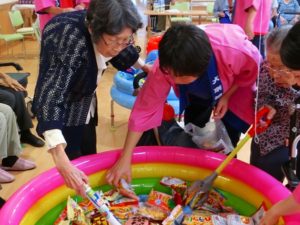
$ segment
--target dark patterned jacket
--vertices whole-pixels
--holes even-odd
[[[269,74],[268,70],[265,66],[265,62],[262,65],[258,83],[258,109],[264,105],[269,105],[276,109],[276,113],[274,117],[270,126],[267,130],[258,135],[258,143],[260,150],[260,155],[265,155],[269,153],[273,150],[277,148],[285,145],[285,140],[289,138],[290,124],[290,112],[289,108],[294,104],[295,99],[299,97],[300,93],[291,88],[286,88],[276,85],[273,79]],[[299,119],[297,117],[297,127],[299,127]],[[298,112],[299,118],[300,112]]]
[[[88,30],[85,24],[86,11],[76,11],[69,13],[61,14],[55,17],[45,26],[42,38],[40,58],[39,74],[34,96],[33,111],[37,116],[38,122],[37,131],[40,135],[45,131],[51,129],[61,129],[65,126],[79,126],[85,124],[91,101],[95,93],[97,79],[98,69],[92,41]],[[134,57],[126,57],[127,53],[135,50],[134,47],[129,48],[122,51],[122,56],[115,57],[119,62],[118,58],[132,58],[126,61],[132,66],[139,56],[135,51]]]

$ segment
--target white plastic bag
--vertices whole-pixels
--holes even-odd
[[[229,137],[226,129],[224,125],[221,120],[214,120],[207,123],[204,128],[202,128],[198,127],[191,123],[188,123],[184,128],[185,132],[191,135],[193,141],[199,148],[204,149],[210,150],[216,152],[227,154],[231,152],[233,148],[233,146]]]

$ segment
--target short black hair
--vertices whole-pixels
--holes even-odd
[[[280,53],[281,59],[284,65],[288,67],[289,68],[296,70],[300,70],[300,60],[299,62],[300,54],[300,22],[298,22],[292,27],[283,41],[281,46]]]
[[[207,68],[210,58],[212,54],[212,50],[210,42],[208,37],[205,32],[201,29],[194,25],[188,24],[178,24],[171,27],[167,30],[159,44],[159,52],[160,68],[163,72],[170,68],[173,71],[175,76],[191,75],[200,76]]]
[[[142,21],[140,16],[135,5],[133,4],[131,0],[91,0],[87,12],[87,24],[92,32],[92,38],[93,42],[97,43],[101,36],[101,35],[105,33],[110,35],[114,35],[118,34],[125,28],[131,28],[134,34],[139,28],[143,27]]]

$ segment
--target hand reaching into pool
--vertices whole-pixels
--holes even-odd
[[[131,153],[130,155],[126,155],[126,154],[121,156],[111,169],[107,171],[106,178],[107,182],[111,185],[118,187],[120,182],[121,178],[123,178],[129,183],[131,183]]]
[[[61,145],[57,145],[55,148],[48,150],[51,154],[56,165],[57,169],[63,178],[66,185],[68,187],[75,190],[77,194],[80,194],[81,196],[85,196],[84,185],[88,183],[88,177],[80,170],[73,165],[68,158],[64,150],[63,144],[59,144]]]
[[[129,183],[131,183],[131,161],[133,150],[141,137],[143,133],[144,132],[136,132],[129,130],[128,131],[124,146],[123,151],[120,157],[111,169],[109,170],[108,171],[106,175],[106,179],[108,183],[115,186],[116,187],[118,187],[121,178],[123,178]]]
[[[260,225],[273,225],[277,224],[278,221],[281,216],[291,215],[300,212],[300,186],[297,186],[297,187],[291,195],[285,199],[277,203],[270,208],[265,214],[261,220],[259,224]]]

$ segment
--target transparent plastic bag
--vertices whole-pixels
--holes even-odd
[[[199,148],[209,150],[220,153],[227,154],[231,152],[233,148],[233,146],[230,139],[226,129],[224,125],[221,120],[214,120],[207,123],[206,123],[205,127],[201,128],[191,123],[188,123],[184,128],[185,132],[191,135],[193,141]]]

